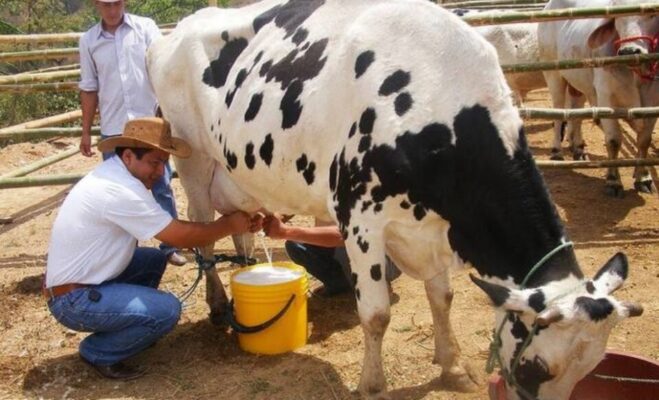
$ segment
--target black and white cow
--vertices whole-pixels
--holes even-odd
[[[153,44],[148,53],[148,70],[165,117],[170,119],[175,135],[187,139],[195,150],[191,159],[175,161],[190,204],[190,219],[211,220],[215,209],[223,213],[239,209],[252,212],[263,208],[287,214],[304,214],[339,223],[351,261],[358,310],[365,336],[365,355],[359,390],[367,396],[385,397],[386,387],[381,358],[382,339],[390,318],[389,296],[382,269],[387,254],[408,275],[424,281],[435,327],[435,361],[442,366],[442,380],[461,391],[475,388],[462,362],[448,316],[452,298],[447,271],[451,266],[472,265],[487,281],[473,278],[495,301],[498,319],[503,322],[501,356],[507,369],[535,320],[542,324],[513,373],[524,390],[543,399],[567,398],[572,386],[600,360],[611,328],[621,319],[639,313],[639,308],[608,296],[628,275],[625,256],[615,256],[592,281],[584,278],[571,248],[562,249],[530,276],[526,290],[518,287],[534,264],[567,238],[526,144],[521,122],[491,45],[457,17],[426,0],[269,0],[239,9],[204,9],[180,22],[174,32]],[[209,300],[214,315],[222,314],[226,295],[215,273]],[[518,397],[513,386],[510,399]]]

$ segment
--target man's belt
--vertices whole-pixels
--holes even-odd
[[[42,287],[42,292],[47,301],[49,301],[54,298],[68,293],[74,290],[82,288],[89,286],[84,284],[70,283],[72,284],[66,284],[49,288]]]

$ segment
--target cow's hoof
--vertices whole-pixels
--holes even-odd
[[[612,184],[608,185],[608,183],[605,189],[607,195],[611,197],[618,198],[623,198],[624,196],[624,190],[621,184]]]
[[[564,159],[563,155],[558,150],[554,149],[552,149],[550,159],[556,161],[563,161]]]
[[[470,374],[461,368],[459,371],[443,371],[441,377],[441,385],[448,390],[467,393],[468,392],[475,392],[479,390],[479,385],[475,378]]]
[[[364,399],[375,400],[390,400],[391,398],[390,394],[385,390],[379,391],[375,391],[363,390],[359,386],[356,391],[353,391],[353,395],[356,395]]]
[[[578,152],[573,153],[573,159],[576,161],[586,161],[590,158],[588,156],[585,152],[581,152],[577,151]]]
[[[650,194],[653,193],[653,185],[652,180],[646,180],[644,181],[635,181],[634,183],[634,187],[637,192],[642,193],[646,193]]]
[[[225,317],[225,313],[221,311],[211,311],[209,314],[209,319],[212,324],[216,326],[222,326],[227,325],[226,319]]]

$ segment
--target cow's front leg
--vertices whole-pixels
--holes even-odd
[[[431,279],[424,282],[427,295],[430,305],[433,319],[435,342],[435,354],[433,362],[440,365],[442,369],[441,380],[446,387],[459,391],[474,391],[478,389],[477,383],[460,357],[460,349],[452,329],[449,316],[453,293],[450,287],[449,276],[446,268],[442,268],[441,272]]]
[[[350,238],[346,242],[347,250],[350,257],[352,270],[352,277],[360,320],[364,335],[365,351],[361,377],[358,389],[361,394],[369,398],[383,399],[388,398],[381,356],[383,337],[390,320],[390,307],[389,294],[384,271],[385,261],[384,245],[379,241],[375,241],[366,237],[359,236]]]

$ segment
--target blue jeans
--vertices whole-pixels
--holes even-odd
[[[167,263],[167,258],[163,252],[154,248],[137,247],[134,255],[126,269],[116,278],[101,284],[77,289],[50,300],[48,304],[51,314],[63,325],[73,330],[92,333],[81,342],[79,347],[80,355],[86,360],[97,365],[111,365],[135,355],[144,350],[174,328],[181,314],[181,304],[176,296],[156,289],[159,284]]]
[[[330,295],[345,292],[352,290],[351,274],[351,270],[349,261],[345,247],[324,247],[291,241],[285,241],[285,247],[289,258],[295,263],[305,268],[307,272],[322,282],[325,288],[325,293]],[[387,256],[385,268],[385,276],[388,282],[390,282],[402,274],[400,271]]]
[[[165,172],[161,178],[156,182],[151,190],[156,202],[175,219],[177,218],[177,213],[175,200],[171,186],[172,171],[169,162],[165,164]],[[160,242],[160,249],[167,255],[168,255],[178,250],[178,249],[168,244]],[[115,155],[115,152],[104,152],[102,155],[104,161]],[[101,139],[105,139],[111,136],[101,135]]]

